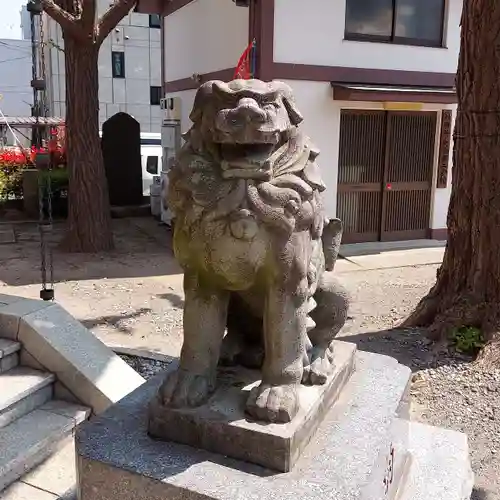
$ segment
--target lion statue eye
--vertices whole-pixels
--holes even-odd
[[[269,108],[278,109],[280,108],[280,104],[279,103],[275,101],[270,101],[272,102],[266,102],[262,103],[262,107],[265,108]]]

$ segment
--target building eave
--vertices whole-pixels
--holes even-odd
[[[138,13],[149,14],[157,14],[161,16],[167,16],[187,5],[194,0],[138,0],[134,11]]]
[[[452,87],[430,87],[375,85],[345,84],[336,82],[331,82],[334,100],[349,101],[392,102],[390,101],[405,102],[434,103],[437,104],[456,104],[457,100],[456,90]]]
[[[138,0],[135,9],[134,7],[134,12],[146,14],[155,14],[162,15],[163,12],[166,6],[171,1],[167,0]]]

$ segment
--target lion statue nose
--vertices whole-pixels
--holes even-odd
[[[230,118],[233,123],[243,124],[250,123],[265,123],[267,118],[266,113],[259,106],[255,99],[249,98],[243,98],[239,100],[238,104],[230,113]]]

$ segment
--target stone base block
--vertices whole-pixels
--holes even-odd
[[[268,424],[251,420],[245,413],[245,405],[251,389],[260,383],[260,372],[238,368],[221,368],[219,372],[218,389],[206,404],[197,408],[177,409],[166,407],[156,398],[150,403],[149,424],[149,434],[155,438],[186,444],[279,471],[284,472],[291,470],[323,419],[339,396],[354,370],[355,345],[343,342],[334,342],[335,370],[324,386],[299,386],[300,411],[290,423],[282,424]],[[167,373],[178,368],[176,363],[168,367]]]
[[[316,500],[320,498],[340,500],[380,500],[392,497],[365,490],[369,484],[379,483],[382,487],[387,474],[383,467],[376,467],[382,453],[387,464],[391,440],[391,428],[411,374],[410,370],[386,356],[357,352],[355,370],[337,402],[326,415],[310,442],[291,471],[287,473],[280,473],[252,464],[178,443],[158,441],[147,435],[148,405],[162,382],[162,376],[152,379],[105,412],[79,427],[76,435],[77,459],[80,500],[235,500]]]

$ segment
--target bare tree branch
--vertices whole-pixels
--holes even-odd
[[[96,8],[97,0],[83,0],[82,5],[81,24],[86,32],[93,38],[94,32],[94,26],[96,19]]]
[[[44,11],[61,26],[62,31],[77,39],[84,41],[88,40],[76,17],[66,11],[59,6],[52,0],[42,0],[42,6]]]
[[[99,46],[109,34],[117,25],[129,12],[136,4],[138,0],[114,0],[114,2],[110,8],[102,15],[97,24],[96,29],[96,41]]]

